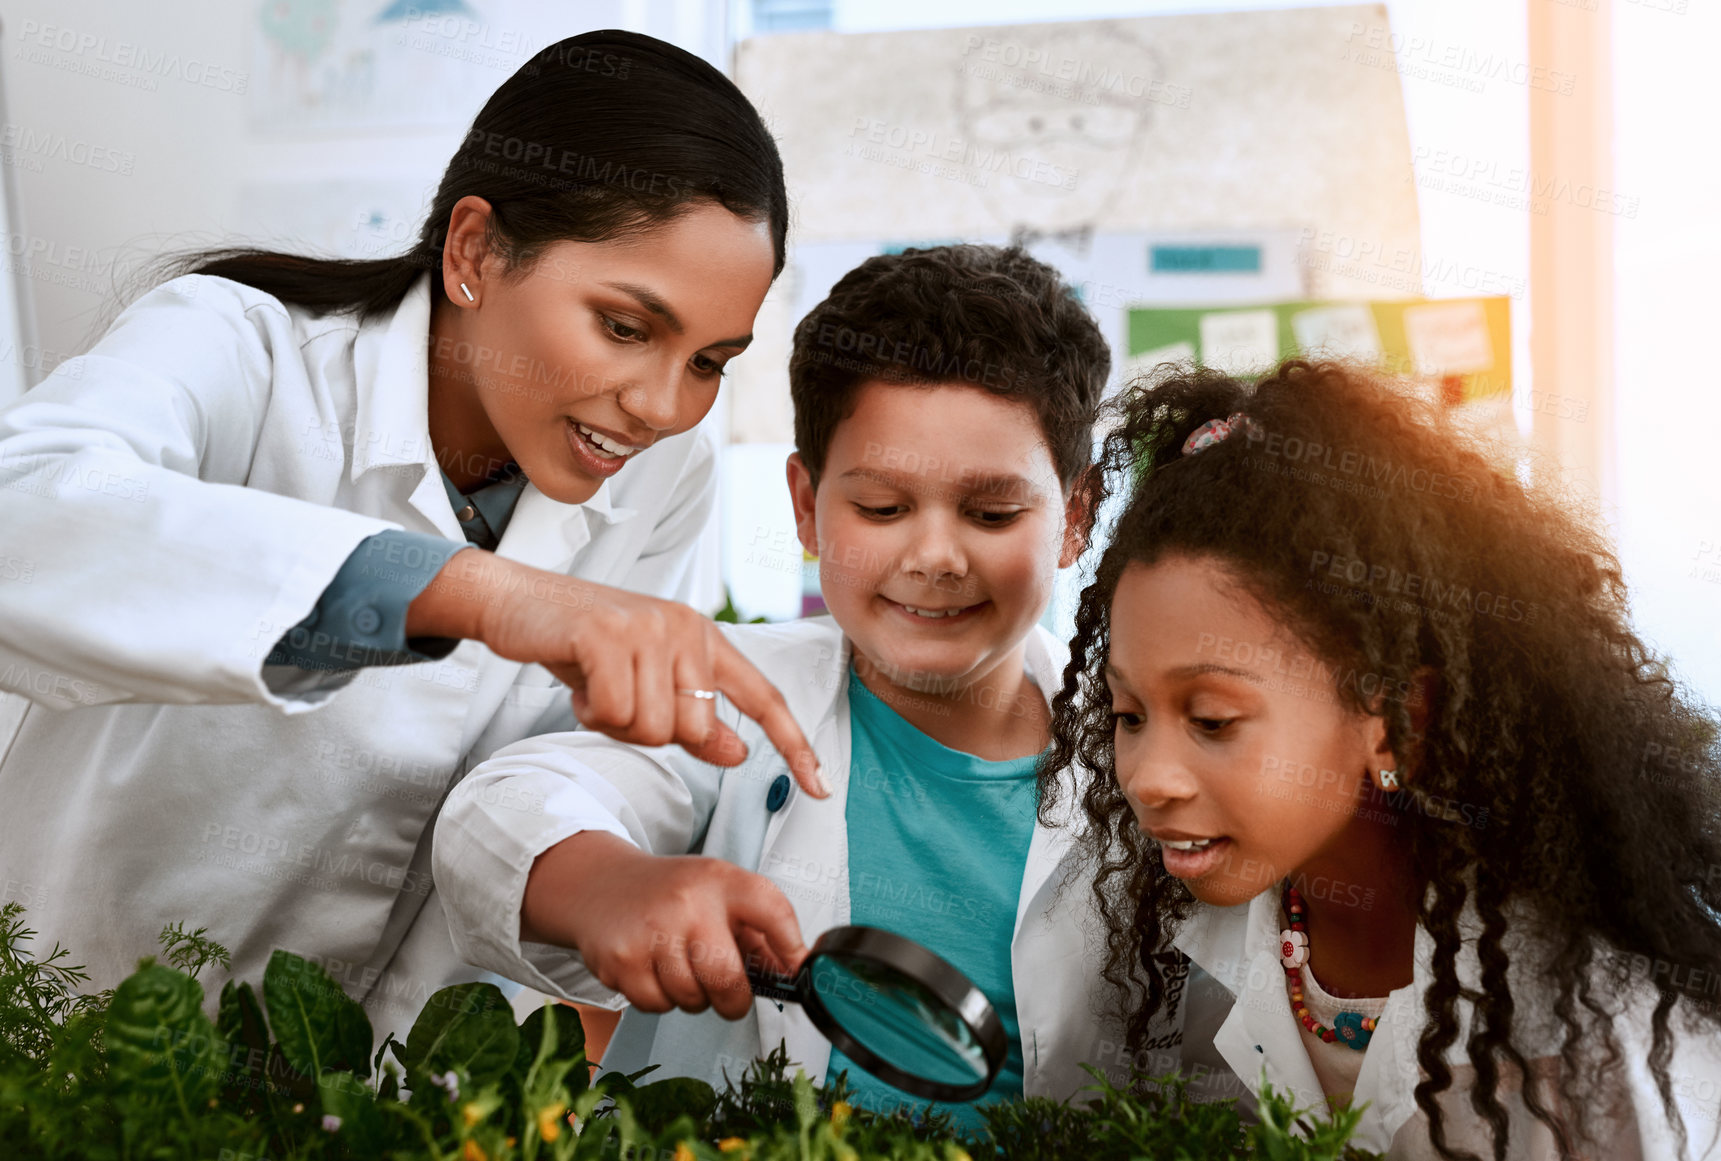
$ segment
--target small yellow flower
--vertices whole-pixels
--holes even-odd
[[[462,1108],[462,1113],[465,1123],[469,1128],[477,1124],[484,1119],[485,1113],[477,1102],[468,1102]]]
[[[746,1149],[748,1143],[741,1137],[729,1137],[718,1142],[718,1147],[721,1152],[728,1153]]]
[[[697,1161],[696,1157],[692,1150],[685,1141],[677,1144],[673,1157],[673,1161]]]
[[[840,1133],[852,1113],[852,1107],[849,1102],[838,1100],[832,1107],[830,1119],[832,1127]]]
[[[488,1156],[475,1140],[470,1138],[465,1141],[461,1156],[463,1161],[489,1161]]]
[[[567,1110],[565,1104],[557,1102],[541,1108],[537,1115],[537,1125],[540,1138],[547,1143],[552,1143],[558,1139],[561,1131],[561,1118]]]
[[[955,1146],[950,1153],[950,1161],[972,1161],[970,1154],[964,1149]]]

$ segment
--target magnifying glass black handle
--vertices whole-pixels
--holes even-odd
[[[756,996],[782,1002],[800,1002],[801,994],[798,984],[799,977],[795,975],[781,975],[766,969],[749,965],[746,970],[751,991]]]

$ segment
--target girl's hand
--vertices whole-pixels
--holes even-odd
[[[676,692],[680,690],[718,691],[761,726],[805,790],[817,798],[829,795],[811,747],[795,722],[780,692],[722,636],[715,623],[687,606],[545,571],[469,547],[452,556],[428,587],[408,608],[407,635],[479,639],[501,657],[541,664],[569,686],[581,725],[622,741],[644,745],[679,744],[696,757],[726,767],[745,761],[748,751],[734,731],[716,720],[714,701]]]
[[[609,832],[582,832],[561,841],[538,857],[528,877],[521,910],[521,939],[577,949],[592,975],[645,1012],[661,1012],[676,1008],[700,1013],[710,1006],[727,1019],[739,1019],[751,1009],[753,1000],[742,958],[783,975],[798,970],[807,952],[792,905],[771,880],[719,859],[693,856],[653,857]]]

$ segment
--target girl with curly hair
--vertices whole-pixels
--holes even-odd
[[[1124,393],[1100,463],[1116,523],[1081,607],[1042,777],[1043,810],[1053,809],[1065,773],[1078,770],[1096,902],[1108,935],[1105,975],[1139,1050],[1181,1005],[1182,1061],[1217,1056],[1244,1084],[1362,1108],[1355,1144],[1399,1158],[1660,1158],[1721,1156],[1721,758],[1714,719],[1684,692],[1630,625],[1621,567],[1599,533],[1496,461],[1445,413],[1352,366],[1288,362],[1253,386],[1210,371],[1161,372]]]

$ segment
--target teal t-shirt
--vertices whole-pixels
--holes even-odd
[[[851,756],[846,814],[852,923],[879,927],[916,940],[959,968],[985,992],[1005,1024],[1009,1048],[1008,1060],[981,1103],[1021,1095],[1023,1066],[1010,952],[1022,880],[1038,804],[1034,756],[992,762],[946,747],[914,727],[864,686],[851,669],[849,677]],[[923,1108],[928,1102],[875,1078],[834,1047],[827,1075],[847,1069],[854,1104],[877,1111]],[[940,1103],[962,1127],[977,1128],[983,1123],[972,1104]]]

